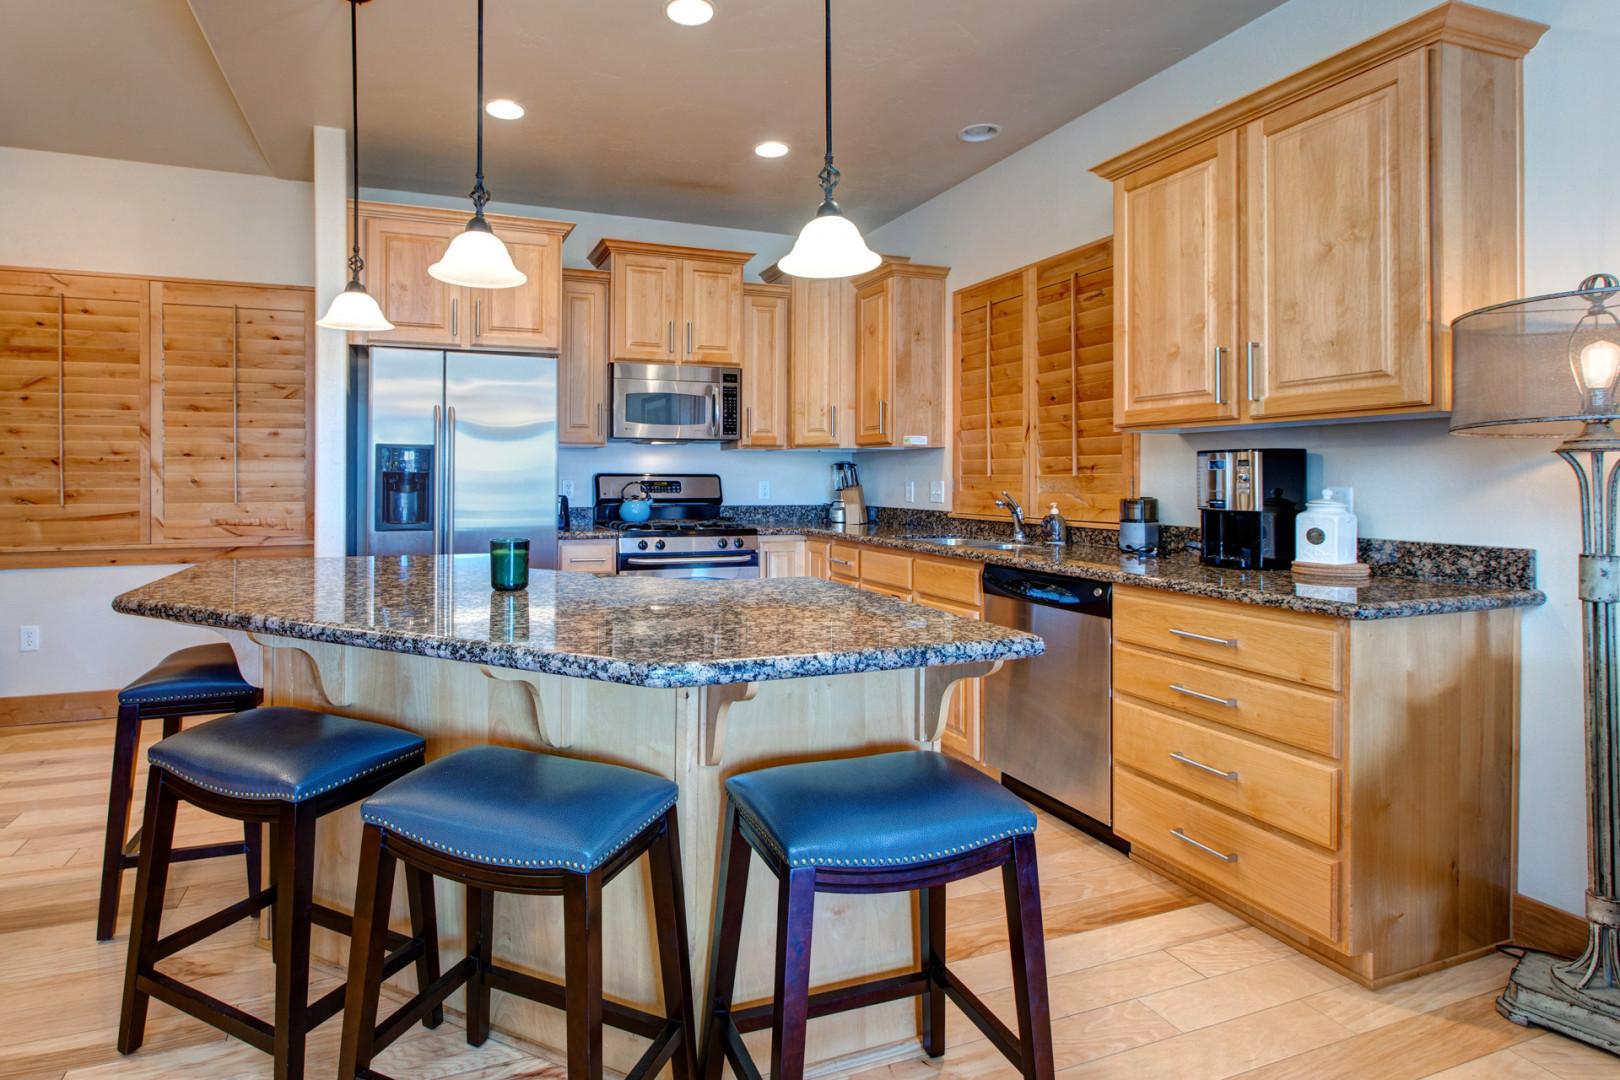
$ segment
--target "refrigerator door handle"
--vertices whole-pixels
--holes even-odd
[[[442,427],[441,406],[435,405],[432,410],[433,438],[433,461],[435,505],[432,509],[435,516],[431,529],[433,537],[433,554],[436,564],[442,550],[441,540],[443,523],[440,511],[444,495],[444,485],[443,480],[444,466],[441,435]]]
[[[446,425],[446,481],[445,552],[453,557],[456,553],[455,546],[455,515],[456,493],[455,458],[456,417],[456,407],[452,405],[447,408]]]

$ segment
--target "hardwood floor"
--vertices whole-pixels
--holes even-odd
[[[1620,1060],[1558,1036],[1510,1025],[1492,1007],[1513,961],[1498,955],[1376,992],[1364,990],[1159,876],[1053,820],[1045,818],[1037,836],[1045,907],[1054,1036],[1059,1070],[1072,1077],[1441,1078],[1448,1080],[1620,1077]],[[0,990],[0,1078],[201,1077],[218,1080],[269,1076],[268,1057],[154,1001],[145,1047],[128,1059],[113,1050],[127,938],[95,944],[93,926],[112,724],[99,722],[0,729],[0,955],[7,969]],[[458,1016],[433,1032],[416,1028],[377,1059],[394,1076],[484,1080],[564,1077],[564,1069],[496,1036],[480,1048],[467,1047]],[[986,875],[951,887],[949,951],[954,968],[1009,1023],[1014,1013],[998,876]],[[268,1015],[274,986],[270,958],[244,922],[167,962],[164,968],[261,1015]],[[1012,1076],[1005,1062],[952,1007],[944,1060],[917,1059],[859,1073],[864,1078]],[[244,886],[238,859],[179,864],[174,871],[165,925],[177,926],[239,897]],[[228,840],[237,828],[188,809],[181,813],[180,836],[188,842]],[[339,1026],[329,1021],[311,1039],[309,1075],[333,1074]],[[322,970],[312,980],[315,994],[336,983],[337,972]],[[134,873],[128,873],[121,918],[127,923]]]

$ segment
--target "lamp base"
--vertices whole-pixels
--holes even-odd
[[[1568,959],[1530,950],[1517,964],[1497,1005],[1498,1012],[1513,1023],[1525,1026],[1533,1025],[1549,1029],[1616,1054],[1620,1054],[1620,995],[1612,990],[1587,991],[1575,988],[1559,975],[1558,969],[1569,964]]]

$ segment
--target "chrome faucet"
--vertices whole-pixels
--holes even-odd
[[[998,508],[1007,510],[1012,518],[1013,526],[1013,542],[1022,544],[1027,541],[1024,525],[1025,525],[1024,513],[1020,504],[1009,492],[1003,490],[1001,499],[997,499],[994,504]]]

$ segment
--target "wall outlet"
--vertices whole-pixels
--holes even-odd
[[[758,483],[758,493],[757,497],[762,501],[768,501],[771,497],[771,489],[769,480],[760,480]]]
[[[570,479],[565,479],[560,481],[559,486],[559,494],[571,500],[575,497],[575,482]]]
[[[18,648],[20,652],[28,652],[39,651],[41,647],[41,634],[40,627],[36,625],[24,625],[19,628],[19,643]]]
[[[941,480],[931,481],[930,488],[929,501],[932,503],[943,504],[945,500],[945,482]]]
[[[915,481],[908,480],[905,484],[905,501],[908,503],[915,503]]]

